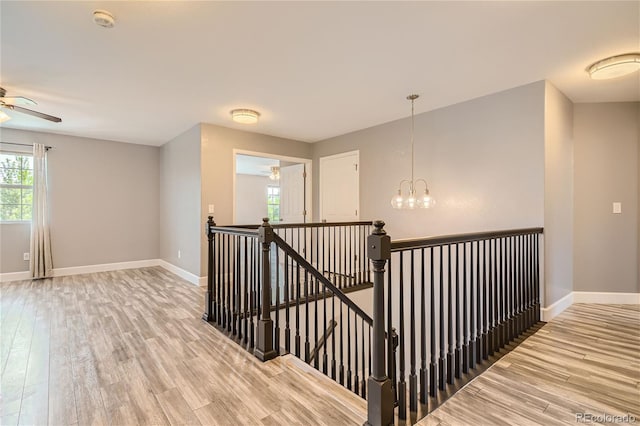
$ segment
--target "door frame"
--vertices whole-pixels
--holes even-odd
[[[319,200],[319,220],[322,220],[323,215],[322,196],[323,192],[322,183],[322,165],[323,161],[349,156],[355,154],[357,159],[358,169],[358,183],[356,188],[357,206],[357,210],[358,214],[356,219],[359,220],[361,211],[360,210],[360,170],[361,172],[360,165],[359,150],[354,150],[352,151],[344,152],[336,154],[325,156],[319,158],[319,170],[318,177],[319,181],[318,184],[319,192],[318,196]]]
[[[243,155],[247,155],[265,158],[270,158],[285,161],[305,164],[305,170],[306,174],[305,183],[305,199],[306,221],[310,223],[313,222],[312,198],[312,167],[313,159],[301,158],[261,152],[239,149],[233,149],[232,152],[233,157],[232,178],[232,218],[234,225],[236,222],[236,157],[238,154]]]

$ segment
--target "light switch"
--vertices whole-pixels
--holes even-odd
[[[213,214],[215,209],[214,208],[214,204],[209,204],[208,207],[208,212],[209,214]]]
[[[621,202],[613,202],[613,213],[616,214],[621,214],[622,212]]]

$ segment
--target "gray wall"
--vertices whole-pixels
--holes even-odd
[[[318,163],[320,157],[353,150],[360,150],[360,199],[361,219],[383,219],[387,224],[387,230],[393,239],[411,237],[535,226],[544,225],[544,111],[544,82],[535,83],[415,116],[415,136],[416,176],[429,180],[431,193],[437,200],[437,206],[430,210],[400,211],[391,208],[390,199],[397,191],[399,180],[410,178],[410,118],[399,120],[323,141],[314,144],[314,217],[318,217]]]
[[[544,240],[544,286],[545,290],[543,306],[548,306],[570,293],[573,287],[573,139],[573,104],[563,93],[547,82],[545,86],[545,139],[544,143],[545,159]]]
[[[10,129],[2,129],[2,140],[8,142],[31,143],[35,142],[53,146],[48,155],[49,167],[51,233],[54,268],[60,268],[139,260],[154,259],[158,257],[158,156],[158,148],[110,141]],[[21,224],[0,225],[0,271],[4,273],[24,271],[28,270],[28,262],[22,261],[22,253],[29,250],[29,225]]]
[[[247,132],[203,123],[201,127],[202,144],[201,148],[202,168],[202,184],[201,225],[207,219],[209,203],[215,205],[215,219],[217,224],[226,225],[232,223],[233,209],[233,165],[235,160],[233,156],[233,150],[238,149],[306,159],[312,159],[313,146],[307,143],[260,134]],[[202,233],[201,242],[202,247],[201,258],[201,276],[206,275],[206,240]]]
[[[200,215],[201,207],[201,172],[200,168],[201,160],[201,136],[200,125],[197,125],[163,145],[160,149],[160,177],[159,182],[160,194],[159,207],[160,225],[159,229],[160,239],[160,258],[200,277],[200,238],[204,233]],[[178,251],[182,253],[178,259]]]
[[[638,275],[639,244],[638,239],[639,220],[638,216],[639,186],[638,182],[640,123],[640,103],[600,103],[596,104],[575,104],[574,109],[575,160],[574,241],[575,263],[574,267],[575,291],[621,292],[639,292]],[[622,214],[612,214],[612,205],[614,201],[622,202]]]

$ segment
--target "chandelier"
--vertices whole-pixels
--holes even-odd
[[[277,166],[273,166],[270,168],[271,172],[269,178],[272,180],[279,180],[280,178],[280,168]]]
[[[392,208],[399,209],[431,208],[435,203],[435,200],[431,197],[426,180],[414,178],[414,102],[420,95],[413,94],[406,97],[411,101],[411,180],[401,180],[399,186],[397,193],[391,200]],[[424,184],[424,192],[417,196],[416,191],[418,182]],[[402,188],[404,183],[408,184],[408,192],[403,195]]]

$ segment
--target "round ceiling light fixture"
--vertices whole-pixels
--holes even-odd
[[[115,24],[115,20],[112,14],[105,10],[95,10],[93,13],[93,21],[98,25],[105,28],[113,28]]]
[[[248,109],[235,109],[230,111],[233,121],[243,124],[253,124],[257,123],[260,116],[260,113],[254,110]]]
[[[623,76],[634,72],[640,69],[640,53],[629,53],[631,54],[626,54],[614,56],[601,60],[589,66],[587,70],[591,78],[597,80],[611,79]]]

